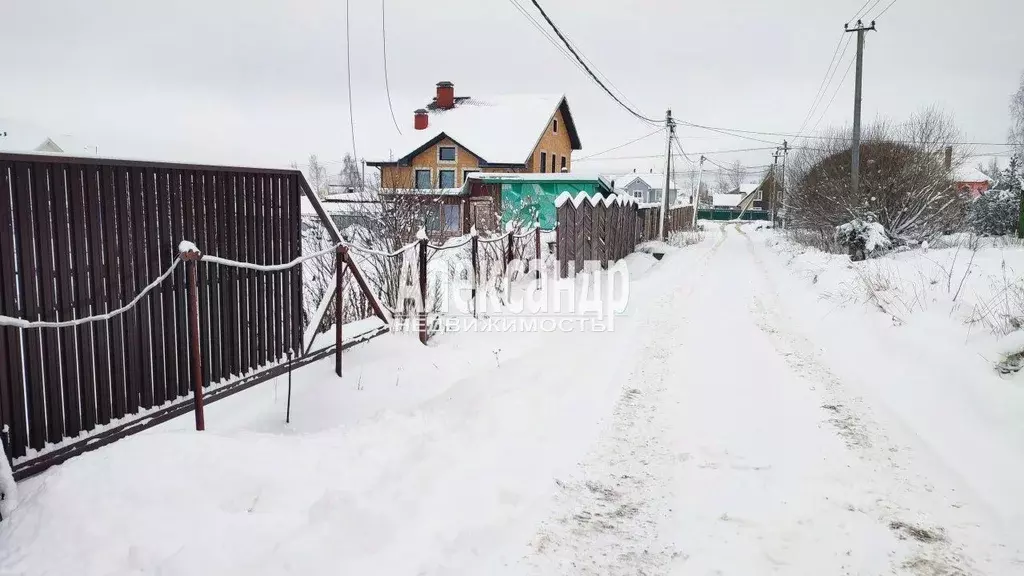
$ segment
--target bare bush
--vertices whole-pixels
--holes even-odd
[[[921,241],[961,227],[968,202],[953,186],[950,169],[945,166],[945,149],[959,140],[960,135],[951,117],[930,107],[900,125],[880,120],[864,130],[861,145],[860,190],[851,191],[850,176],[852,157],[849,129],[833,129],[822,139],[799,149],[790,163],[793,186],[787,201],[787,215],[791,227],[821,232],[830,231],[840,224],[871,214],[894,237]],[[953,149],[952,167],[962,165],[972,150],[961,147]]]

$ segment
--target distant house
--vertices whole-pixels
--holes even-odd
[[[976,168],[967,167],[963,167],[954,171],[954,182],[956,189],[973,199],[979,197],[990,189],[993,182],[989,177]]]
[[[387,160],[370,160],[365,164],[380,169],[381,195],[405,202],[417,202],[423,207],[425,224],[437,223],[436,235],[460,233],[463,227],[459,223],[465,221],[486,231],[505,219],[508,209],[502,198],[487,194],[475,195],[465,184],[474,173],[567,173],[571,171],[572,152],[581,149],[581,143],[566,98],[562,95],[458,96],[452,82],[439,82],[432,102],[414,112],[413,128],[390,147],[400,154]]]
[[[632,196],[642,203],[650,203],[661,202],[665,181],[665,174],[652,173],[632,173],[617,177],[613,180],[616,193]],[[669,194],[669,205],[674,204],[678,196],[678,190],[674,183],[670,183]]]
[[[738,192],[731,192],[729,193],[718,193],[713,195],[713,208],[718,209],[732,209],[737,207],[746,195]]]

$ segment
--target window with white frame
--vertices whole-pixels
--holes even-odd
[[[431,189],[431,169],[415,169],[415,189]]]
[[[762,201],[763,197],[763,195],[762,190],[758,189],[754,197],[755,202],[756,201]]]
[[[443,169],[438,171],[438,187],[443,189],[446,188],[455,188],[455,177],[456,171],[452,169],[447,170]]]
[[[443,162],[456,162],[456,147],[452,146],[438,146],[438,161]]]
[[[642,190],[636,190],[632,191],[632,196],[638,200],[643,201],[643,195],[644,195]]]
[[[453,232],[458,233],[461,229],[461,217],[460,206],[447,204],[442,206],[443,214],[443,232]]]

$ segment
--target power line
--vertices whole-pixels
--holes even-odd
[[[562,55],[579,70],[586,75],[586,70],[580,64],[557,39],[550,34],[517,0],[509,0],[510,2]]]
[[[838,94],[841,90],[856,60],[855,58],[851,58],[850,62],[844,74],[831,98],[813,126],[810,131],[812,132],[816,130],[818,126],[824,118]],[[820,137],[802,136],[805,138],[818,138]]]
[[[384,78],[389,109],[396,129],[401,136],[402,132],[397,121],[391,98],[389,84],[387,49],[386,34],[385,6],[386,0],[381,0],[381,15],[382,31]]]
[[[665,128],[660,128],[645,135],[600,152],[593,154],[574,160],[576,162],[585,161],[622,148],[645,139],[650,137],[663,131]]]
[[[584,68],[587,73],[613,100],[630,113],[642,121],[656,125],[663,124],[660,120],[653,119],[645,116],[625,103],[608,88],[597,76],[591,69],[557,26],[551,19],[540,5],[538,0],[531,0],[532,4],[537,8],[541,15],[570,52]]]
[[[353,155],[354,158],[358,159],[358,155],[356,149],[356,141],[354,121],[353,101],[352,92],[351,64],[350,21],[350,12],[349,8],[350,0],[346,0],[345,8],[346,10],[346,29],[345,33],[346,41],[347,77],[350,121]]]
[[[873,20],[877,20],[881,18],[881,16],[885,14],[896,2],[896,0],[892,0]]]
[[[810,109],[801,124],[800,129],[796,132],[799,134],[803,133],[804,129],[823,100],[844,56],[849,47],[852,37],[845,37],[845,33],[840,39],[836,46],[829,65],[816,93]],[[846,43],[840,56],[839,49],[843,44],[846,39]]]
[[[871,1],[872,0],[865,0],[864,4],[860,7],[853,17],[848,20],[848,22],[851,22],[856,21],[857,17],[861,15],[861,13],[864,9]]]
[[[868,13],[869,13],[876,8],[875,7],[882,1],[880,0],[875,0],[873,4],[864,12],[863,17],[867,17]]]

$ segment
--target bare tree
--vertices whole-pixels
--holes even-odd
[[[349,186],[360,191],[363,187],[363,177],[358,161],[350,154],[346,153],[342,161],[342,168],[339,174],[342,184]]]
[[[730,164],[726,173],[730,191],[738,189],[745,182],[746,170],[742,162],[737,160]]]
[[[326,168],[319,163],[317,155],[311,154],[309,157],[307,167],[308,182],[318,196],[322,198],[326,196],[328,192],[328,181]]]
[[[1019,145],[1015,147],[1018,155],[1024,157],[1024,72],[1021,76],[1020,86],[1015,94],[1011,97],[1011,116],[1013,121],[1010,131],[1010,141]]]
[[[851,146],[848,129],[834,129],[826,133],[826,138],[800,149],[791,159],[793,182],[787,203],[789,221],[795,227],[830,233],[836,226],[857,218],[874,217],[891,235],[913,239],[923,239],[961,227],[966,211],[966,199],[953,187],[951,169],[962,165],[971,153],[970,149],[953,147],[951,167],[945,166],[946,150],[961,138],[952,118],[935,108],[927,108],[905,122],[897,124],[881,120],[868,127],[862,136],[860,190],[852,191],[850,186]]]
[[[995,157],[991,157],[987,165],[980,162],[976,165],[978,170],[990,178],[994,181],[1000,178],[1002,171],[998,165],[998,161]]]

